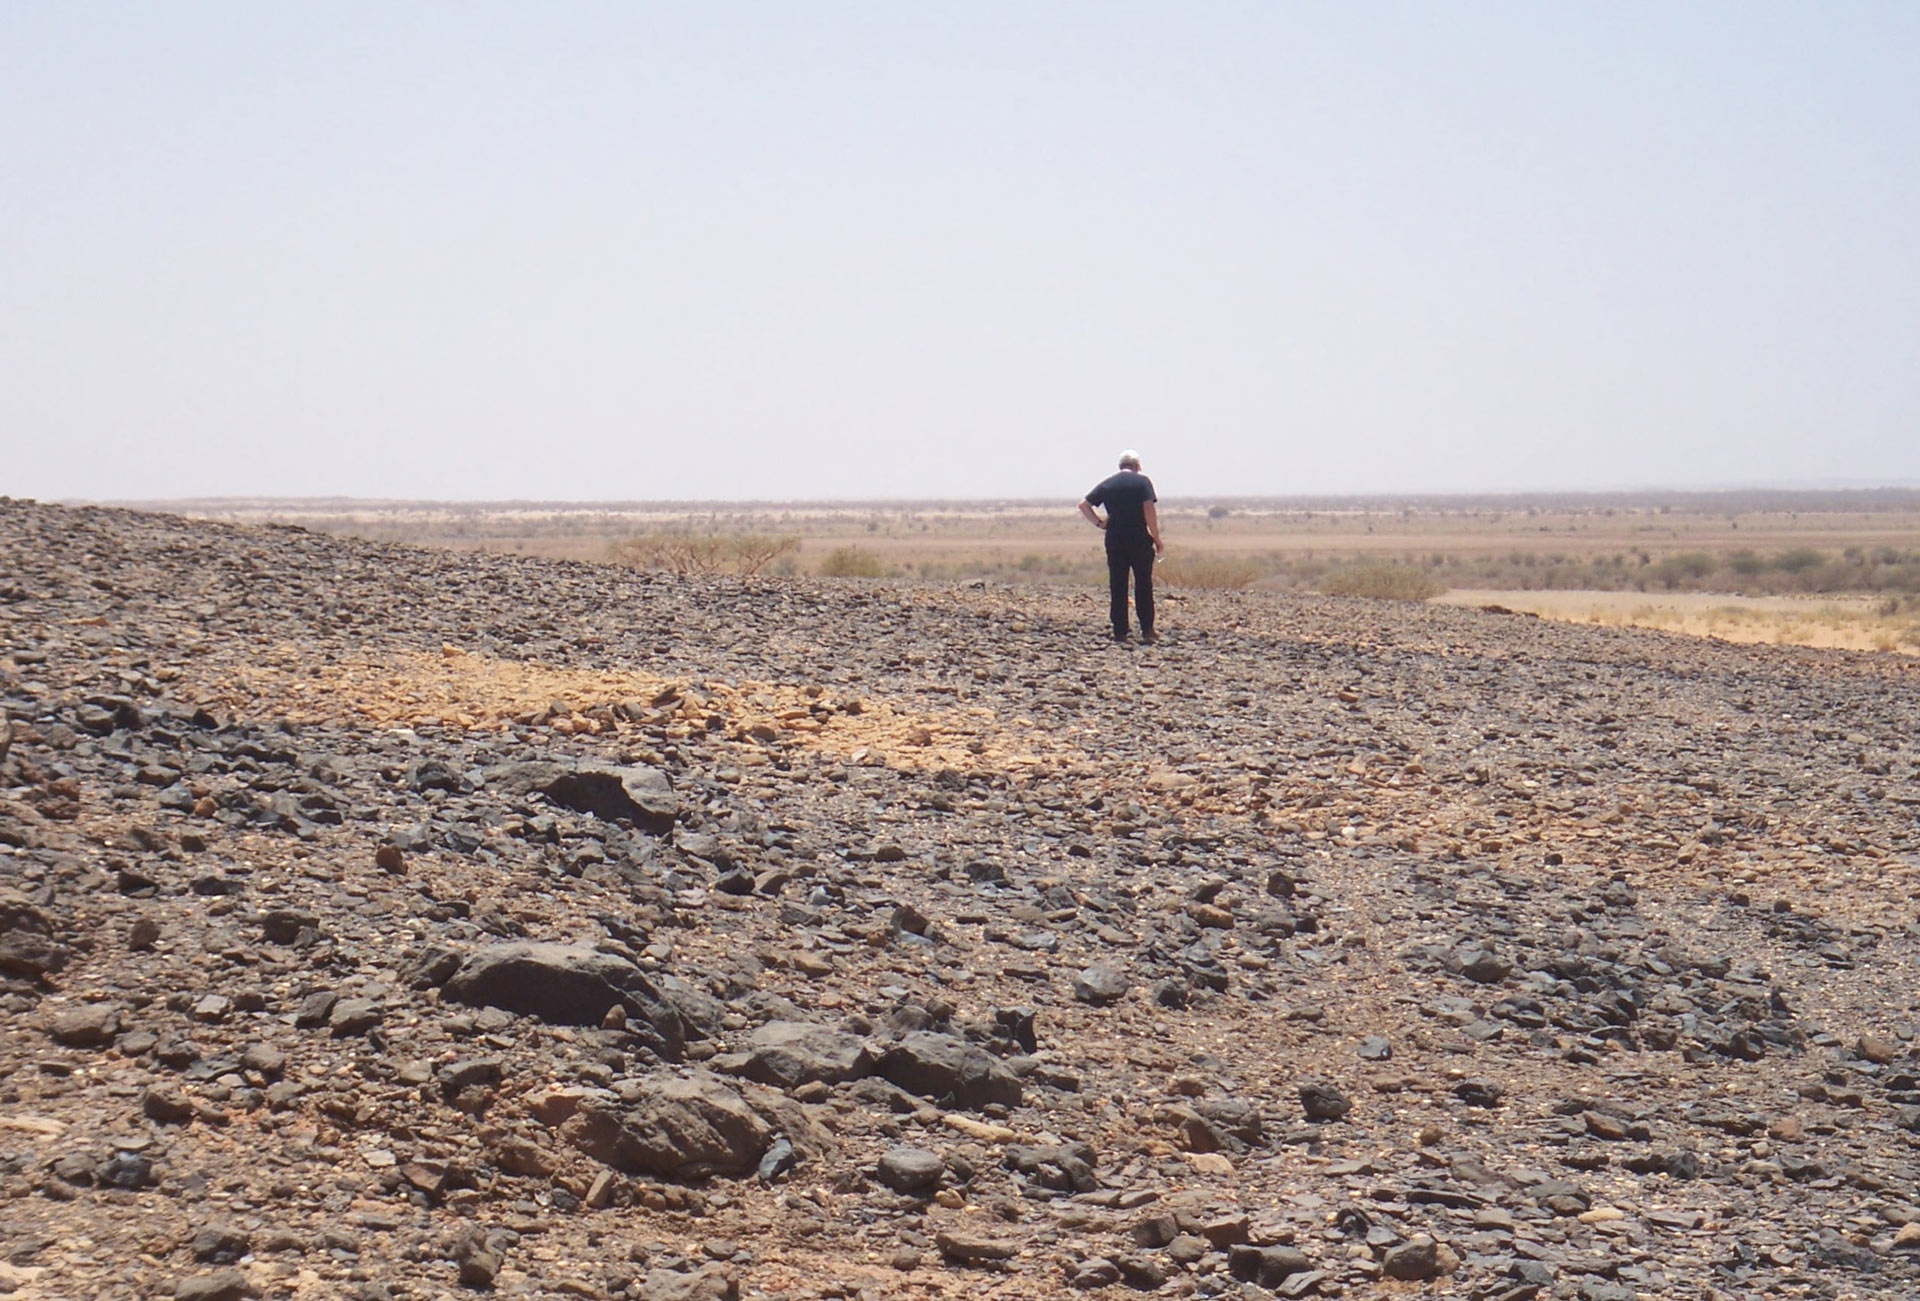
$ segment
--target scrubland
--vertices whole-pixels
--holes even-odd
[[[1170,588],[1271,590],[1494,604],[1550,618],[1655,627],[1728,639],[1912,652],[1920,649],[1920,489],[1394,498],[1169,499],[1160,510],[1168,548],[1159,579]],[[1098,584],[1105,574],[1098,537],[1074,514],[1071,501],[758,503],[470,503],[226,500],[170,504],[192,515],[242,522],[290,522],[336,534],[480,551],[613,563],[678,573]]]

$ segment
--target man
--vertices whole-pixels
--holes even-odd
[[[1150,479],[1141,473],[1138,454],[1128,449],[1119,458],[1119,472],[1100,482],[1079,504],[1078,510],[1088,521],[1105,532],[1105,546],[1110,578],[1110,614],[1114,641],[1124,642],[1129,634],[1128,607],[1128,574],[1133,574],[1135,604],[1143,642],[1155,642],[1152,573],[1154,557],[1164,551],[1157,522],[1155,489]],[[1096,510],[1103,505],[1108,511],[1103,519]]]

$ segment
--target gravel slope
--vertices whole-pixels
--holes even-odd
[[[1914,876],[1920,861],[1915,662],[1894,656],[1733,645],[1456,609],[1237,594],[1169,593],[1159,647],[1113,647],[1093,592],[973,586],[697,581],[0,499],[0,700],[12,720],[0,788],[0,1295],[19,1297],[877,1297],[1047,1296],[1902,1297],[1917,1293]]]

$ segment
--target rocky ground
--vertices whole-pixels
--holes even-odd
[[[602,567],[444,553],[0,499],[0,1095],[0,1295],[17,1298],[566,1296],[609,1299],[1152,1296],[1905,1297],[1920,1293],[1920,1071],[1915,1037],[1918,667],[1905,657],[1731,645],[1466,610],[1235,594],[1169,593],[1159,647],[1112,646],[1091,591],[673,579]]]

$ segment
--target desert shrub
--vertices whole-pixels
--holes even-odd
[[[606,549],[607,560],[633,569],[666,571],[682,575],[703,575],[725,573],[747,576],[757,575],[774,562],[796,551],[800,540],[793,536],[748,533],[726,534],[671,530],[611,542]]]
[[[1265,572],[1262,566],[1249,558],[1185,553],[1156,565],[1155,580],[1174,586],[1217,589],[1243,589],[1263,577]]]
[[[1447,588],[1429,572],[1400,565],[1376,563],[1360,563],[1330,572],[1320,579],[1319,589],[1323,594],[1395,600],[1422,601],[1440,594]]]
[[[818,567],[819,574],[826,577],[845,577],[876,578],[886,576],[886,568],[878,557],[865,549],[854,546],[841,546],[828,553],[821,561]]]
[[[1796,574],[1821,566],[1826,562],[1826,556],[1818,550],[1810,547],[1799,547],[1783,551],[1774,558],[1773,567],[1783,573]]]
[[[1715,570],[1716,564],[1713,556],[1703,551],[1692,551],[1676,555],[1670,558],[1685,578],[1692,580],[1702,579]]]
[[[1683,576],[1678,567],[1670,560],[1662,560],[1653,566],[1641,583],[1641,590],[1647,590],[1648,581],[1663,588],[1670,590],[1677,586]]]

